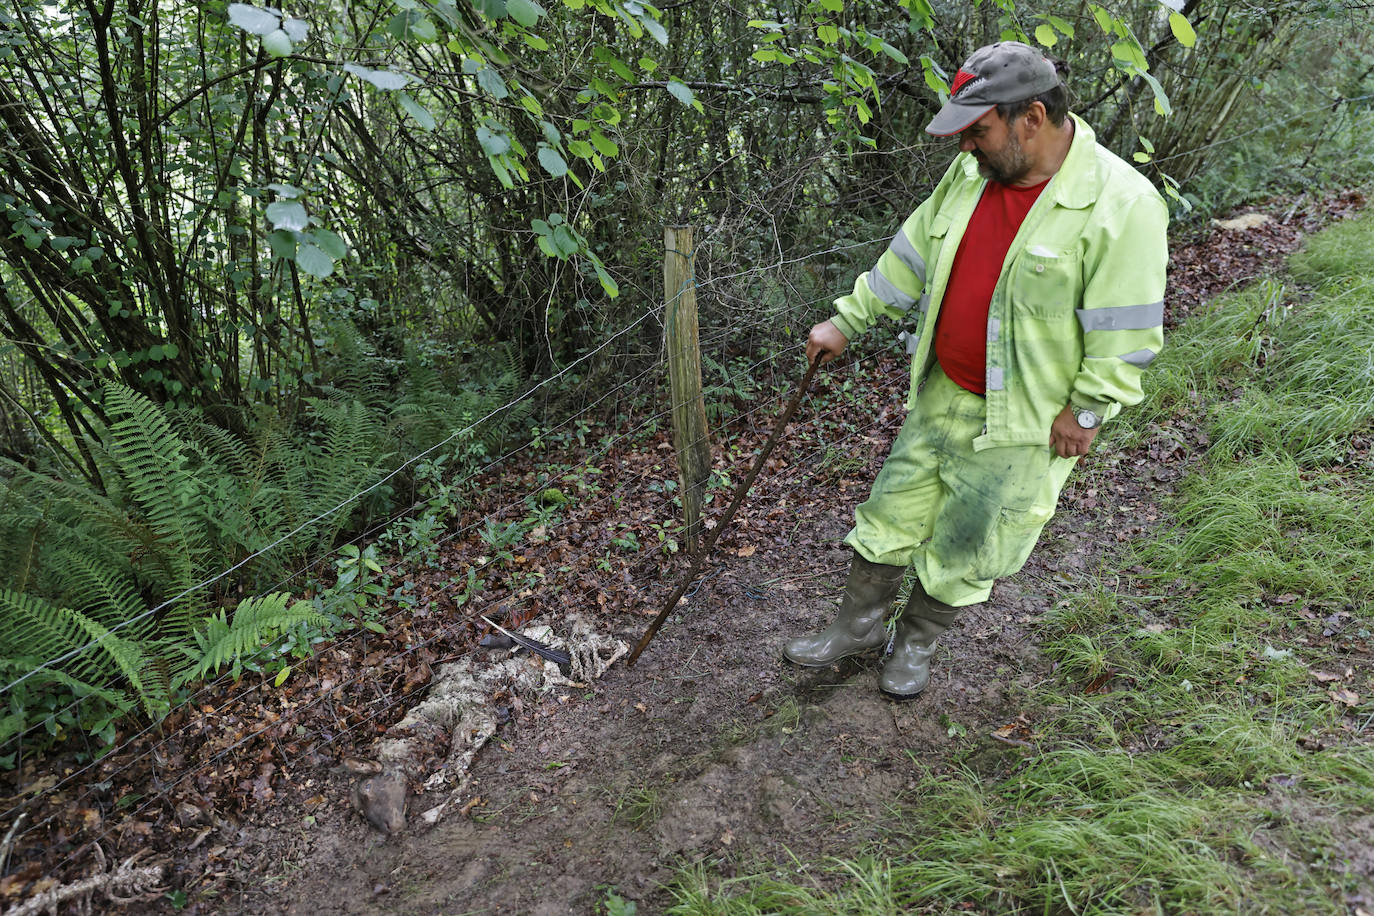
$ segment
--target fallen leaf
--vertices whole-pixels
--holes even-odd
[[[750,545],[740,548],[736,551],[737,557],[746,558],[754,555],[757,549],[757,545]]]
[[[1328,672],[1312,670],[1311,674],[1313,679],[1321,683],[1327,683],[1341,680],[1340,675],[1334,674]]]
[[[1330,690],[1329,694],[1334,701],[1340,703],[1348,707],[1356,707],[1360,702],[1360,698],[1358,694],[1346,688]]]

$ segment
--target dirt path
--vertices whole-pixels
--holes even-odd
[[[852,849],[869,839],[866,826],[919,777],[918,762],[946,765],[951,752],[962,750],[989,767],[1018,752],[985,736],[1020,713],[1020,691],[1043,674],[1027,625],[1048,606],[1048,596],[1027,581],[1002,588],[999,600],[966,619],[945,654],[935,686],[920,700],[899,707],[878,697],[874,660],[813,673],[782,666],[777,655],[785,635],[800,632],[824,617],[841,572],[805,581],[764,601],[750,600],[745,584],[805,570],[778,564],[779,556],[735,562],[705,587],[633,670],[618,665],[590,691],[555,696],[509,727],[477,760],[469,796],[482,804],[428,832],[381,840],[344,808],[320,820],[307,865],[282,888],[293,913],[591,912],[609,887],[640,903],[642,913],[660,911],[669,898],[658,888],[686,861],[786,863],[789,851],[805,862]],[[845,563],[847,552],[835,549],[811,562],[831,569]],[[839,512],[824,521],[837,540],[846,528]],[[978,741],[955,740],[946,733],[955,722]]]
[[[1152,518],[1157,473],[1143,456],[1103,454],[1097,464],[1121,473],[1111,500],[1096,492],[1091,474],[1079,476],[1041,547],[1022,575],[999,584],[992,600],[966,615],[941,649],[935,681],[921,698],[894,704],[876,692],[877,659],[850,662],[813,672],[779,662],[781,642],[828,617],[848,563],[843,544],[857,490],[806,521],[831,546],[799,556],[785,543],[726,563],[663,632],[634,670],[618,665],[589,690],[554,695],[507,726],[474,763],[469,815],[450,818],[431,830],[383,839],[343,805],[318,815],[276,880],[241,899],[244,912],[261,911],[271,900],[290,913],[591,913],[613,890],[646,913],[661,912],[673,899],[663,887],[683,865],[705,862],[728,875],[734,869],[785,868],[855,851],[876,839],[872,828],[906,792],[918,791],[924,773],[963,765],[988,773],[1007,771],[1026,753],[1014,735],[1031,725],[1038,711],[1025,700],[1027,689],[1050,674],[1036,647],[1035,625],[1061,588],[1097,571],[1105,547]],[[790,578],[760,595],[757,584]]]

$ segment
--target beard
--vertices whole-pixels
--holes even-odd
[[[995,153],[980,151],[974,153],[980,175],[984,178],[1004,184],[1010,184],[1022,178],[1029,173],[1031,166],[1030,158],[1025,155],[1014,131],[1009,131],[1004,147]]]

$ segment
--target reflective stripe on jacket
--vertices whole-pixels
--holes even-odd
[[[987,330],[987,429],[973,447],[1048,443],[1052,422],[1069,401],[1108,419],[1142,399],[1141,375],[1163,344],[1163,303],[1167,258],[1167,209],[1158,192],[1135,169],[1095,142],[1094,131],[1074,114],[1075,134],[1065,161],[1032,207],[1011,245],[990,303]],[[913,326],[901,335],[912,358],[912,388],[906,406],[913,408],[918,389],[934,360],[933,332],[956,251],[985,184],[972,155],[960,153],[929,197],[905,222],[873,269],[857,277],[853,293],[836,300],[833,322],[851,341],[882,315]]]

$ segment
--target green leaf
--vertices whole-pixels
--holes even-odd
[[[507,12],[506,3],[502,0],[473,0],[473,5],[476,10],[488,19],[494,20],[498,20],[506,16]]]
[[[820,0],[820,4],[823,10],[833,12],[842,12],[844,8],[844,0]]]
[[[600,284],[609,297],[614,298],[618,296],[619,292],[618,284],[615,281],[606,271],[599,262],[594,265]]]
[[[580,243],[568,226],[561,225],[554,228],[550,238],[561,257],[565,258],[577,252],[581,247]]]
[[[426,43],[436,41],[438,36],[436,27],[431,20],[418,10],[410,9],[396,14],[388,22],[386,27],[388,32],[401,41],[416,40]]]
[[[297,244],[295,233],[287,230],[277,230],[268,235],[269,246],[275,256],[289,260],[295,259]]]
[[[611,68],[614,73],[622,79],[628,82],[634,79],[634,73],[627,64],[607,48],[599,46],[594,53],[594,57],[600,62]]]
[[[1158,114],[1166,117],[1172,114],[1171,104],[1160,83],[1153,75],[1139,70],[1138,75],[1142,77],[1150,86],[1154,94],[1155,107]]]
[[[280,670],[274,679],[274,687],[279,688],[287,681],[291,674],[292,670],[291,666],[287,665]]]
[[[638,62],[638,65],[643,72],[652,74],[658,67],[658,63],[650,57],[641,57]]]
[[[438,40],[438,33],[435,24],[427,17],[421,17],[411,23],[410,30],[411,36],[425,43],[431,43]]]
[[[505,99],[509,94],[509,90],[504,80],[496,70],[489,68],[484,68],[477,73],[477,80],[480,87],[495,99]]]
[[[1142,136],[1138,138],[1143,149],[1147,152],[1154,153],[1155,149],[1154,144],[1147,138]]]
[[[409,94],[402,92],[398,96],[398,100],[401,106],[417,123],[423,130],[433,130],[437,125],[435,118],[426,110],[413,100]]]
[[[598,131],[593,131],[591,135],[591,141],[598,151],[604,156],[611,158],[617,156],[619,152],[619,148],[615,143]]]
[[[292,199],[304,196],[304,191],[292,185],[281,183],[269,183],[267,188],[273,191],[282,199]]]
[[[519,24],[528,28],[536,24],[539,18],[545,14],[545,10],[533,0],[506,0],[506,12]]]
[[[839,37],[839,31],[837,27],[831,24],[823,24],[817,26],[816,30],[818,39],[824,43],[832,45],[838,43]]]
[[[656,42],[666,47],[668,43],[668,35],[666,29],[655,19],[646,14],[638,17],[644,28]]]
[[[413,80],[409,75],[390,70],[374,70],[354,63],[343,63],[342,70],[361,78],[382,90],[396,90],[405,88]]]
[[[568,174],[568,165],[560,153],[552,147],[541,143],[538,149],[538,159],[541,165],[552,177],[560,178]]]
[[[1132,154],[1135,162],[1144,164],[1152,160],[1149,153],[1138,151]]]
[[[1143,74],[1148,68],[1148,63],[1145,59],[1142,51],[1137,43],[1133,40],[1121,40],[1112,44],[1111,48],[1114,58],[1129,67],[1133,67]]]
[[[312,276],[322,279],[331,275],[334,270],[334,261],[329,255],[314,244],[306,244],[301,246],[297,253],[296,262],[301,269]]]
[[[905,66],[909,64],[909,58],[900,50],[886,41],[882,41],[880,45],[881,52],[898,63]]]
[[[1114,26],[1114,18],[1107,10],[1100,6],[1091,6],[1092,15],[1104,34],[1111,34]]]
[[[479,126],[476,130],[476,137],[484,152],[489,156],[499,156],[508,152],[511,146],[508,138],[503,134],[496,133],[484,126]]]
[[[346,257],[348,250],[346,243],[335,233],[327,229],[318,228],[308,235],[313,241],[317,245],[334,259]]]
[[[266,208],[266,217],[272,224],[274,229],[280,229],[301,231],[306,228],[308,221],[306,210],[302,204],[294,200],[278,201],[271,204]]]
[[[684,105],[690,106],[695,99],[694,92],[685,84],[676,80],[669,80],[666,85],[667,91],[675,98]]]
[[[239,28],[251,34],[259,36],[265,36],[280,28],[280,17],[274,13],[241,3],[232,3],[227,6],[229,22]]]
[[[262,37],[261,42],[263,51],[271,57],[276,58],[286,57],[293,52],[293,44],[288,34],[283,29],[277,29]]]
[[[1195,30],[1184,16],[1178,12],[1171,12],[1169,19],[1170,28],[1178,42],[1188,48],[1194,47],[1197,38]]]
[[[1042,23],[1036,27],[1034,34],[1036,41],[1046,47],[1052,47],[1058,42],[1058,38],[1052,26],[1051,25]]]
[[[1075,28],[1071,23],[1055,15],[1048,15],[1046,18],[1053,27],[1061,33],[1071,39],[1075,38]]]
[[[522,107],[538,118],[543,116],[543,109],[542,105],[537,98],[531,95],[524,95],[519,100]]]
[[[505,165],[496,156],[489,156],[488,159],[490,167],[504,188],[510,190],[514,188],[514,183]]]

